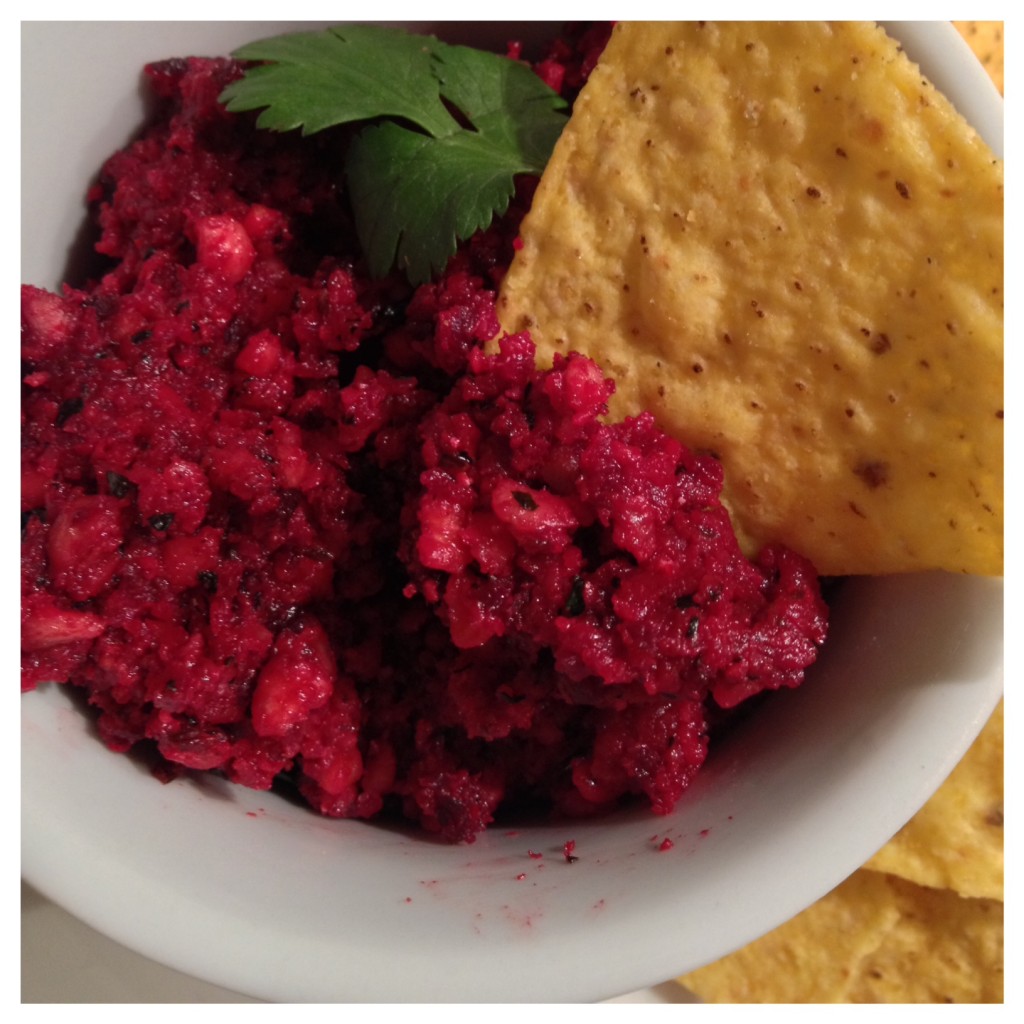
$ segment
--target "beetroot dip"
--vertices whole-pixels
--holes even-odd
[[[649,416],[610,425],[602,417],[613,386],[593,362],[574,354],[539,373],[529,335],[506,336],[493,354],[483,345],[499,331],[493,302],[535,182],[524,180],[507,216],[463,246],[439,280],[414,290],[398,276],[375,282],[364,272],[338,176],[344,129],[306,138],[255,131],[252,117],[227,115],[216,97],[241,68],[230,60],[186,59],[152,64],[145,75],[160,110],[140,139],[108,160],[89,198],[104,264],[80,287],[23,287],[22,687],[68,682],[85,695],[107,746],[153,757],[159,779],[205,770],[258,790],[286,786],[325,815],[359,818],[398,814],[449,841],[471,841],[503,807],[531,806],[566,815],[594,814],[639,795],[658,813],[670,811],[706,757],[709,719],[762,691],[798,685],[825,637],[826,611],[812,565],[788,550],[769,547],[753,563],[742,557],[719,497],[721,466],[664,435]],[[597,57],[608,32],[592,27],[560,38],[536,70],[571,99]]]

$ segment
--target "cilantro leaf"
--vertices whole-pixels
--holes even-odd
[[[260,110],[257,126],[276,131],[301,130],[305,135],[348,122],[370,122],[351,144],[345,168],[358,233],[372,274],[383,275],[397,262],[413,283],[422,283],[444,266],[459,244],[508,208],[516,174],[541,172],[566,121],[565,102],[524,65],[498,55],[378,26],[358,25],[281,36],[247,45],[234,52],[237,58],[257,62],[220,94],[229,111]]]
[[[437,72],[443,94],[473,126],[470,130],[459,126],[436,139],[404,129],[391,121],[365,131],[353,143],[347,169],[358,231],[372,273],[382,274],[395,262],[415,281],[423,281],[442,269],[459,242],[490,223],[493,216],[505,212],[513,192],[516,173],[541,173],[566,119],[560,114],[551,117],[551,91],[530,71],[510,61],[471,48],[447,46],[440,51]]]
[[[566,103],[530,69],[504,57],[463,46],[446,46],[438,52],[436,72],[440,81],[442,94],[457,107],[479,132],[495,144],[500,140],[504,151],[523,160],[523,172],[541,173],[566,122]]]
[[[266,108],[257,120],[258,127],[281,131],[301,128],[306,135],[339,124],[382,117],[406,118],[432,134],[443,134],[456,125],[441,101],[433,70],[432,39],[368,25],[351,25],[310,32],[288,34],[247,44],[232,53],[240,60],[267,62],[248,69],[242,78],[226,86],[221,97],[230,112]]]
[[[493,215],[505,212],[512,192],[515,165],[477,133],[460,131],[438,140],[406,130],[388,122],[364,131],[353,143],[347,168],[357,230],[372,274],[381,275],[396,263],[414,283],[429,280],[433,273],[441,270],[455,251],[458,241],[489,225]]]

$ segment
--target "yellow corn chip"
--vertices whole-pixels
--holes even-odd
[[[779,541],[808,556],[822,574],[884,573],[934,568],[990,574],[1002,573],[1002,282],[1003,275],[1002,164],[886,34],[873,23],[620,23],[577,103],[538,189],[498,303],[505,330],[530,329],[542,364],[573,348],[593,357],[617,381],[612,416],[651,410],[664,428],[695,449],[716,453],[725,465],[724,498],[746,551]]]
[[[729,956],[678,979],[705,1002],[758,1003],[844,1002],[844,993],[856,965],[881,945],[885,935],[898,922],[899,912],[890,897],[884,875],[860,871],[810,908],[780,927]]]
[[[1001,703],[971,748],[943,785],[909,823],[865,865],[922,885],[953,890],[962,896],[1003,900],[1003,712]]]
[[[969,45],[989,74],[1000,93],[1004,92],[1004,23],[1000,21],[954,21],[953,23]]]
[[[886,932],[883,942],[858,964],[843,995],[843,1002],[859,1003],[998,1003],[1003,1001],[1003,903],[993,900],[964,898],[951,891],[923,888],[890,876],[879,876],[889,883],[900,916],[896,926]]]
[[[865,1003],[1000,1002],[1003,994],[1003,909],[998,901],[964,898],[952,892],[921,887],[876,871],[861,870],[795,918],[731,955],[677,979],[703,1001],[714,1003]]]

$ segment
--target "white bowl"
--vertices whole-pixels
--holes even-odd
[[[22,854],[24,875],[32,885],[90,925],[155,960],[230,989],[273,1001],[420,1002],[594,1001],[651,985],[724,955],[790,918],[844,879],[909,819],[949,773],[1002,695],[1002,581],[937,574],[851,581],[839,596],[825,653],[802,689],[779,694],[715,748],[703,773],[672,815],[659,818],[638,810],[602,820],[487,832],[472,846],[448,846],[374,824],[322,819],[277,797],[210,780],[160,785],[131,760],[107,752],[62,687],[46,687],[22,698]],[[81,217],[83,186],[141,118],[138,69],[147,60],[195,52],[216,53],[287,27],[277,23],[23,23],[23,281],[56,286]],[[898,23],[889,29],[1000,153],[1003,105],[982,70],[948,23]],[[574,840],[579,861],[569,864],[561,854],[564,842]],[[491,38],[523,33],[491,24]]]

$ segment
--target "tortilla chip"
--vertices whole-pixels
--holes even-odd
[[[1002,900],[1004,896],[1003,797],[1003,710],[1001,702],[974,744],[943,785],[909,823],[865,865],[925,886],[949,889],[963,896]]]
[[[876,950],[899,919],[899,911],[892,899],[884,876],[867,871],[857,873],[809,909],[763,937],[724,958],[677,979],[705,1002],[724,1003],[797,1003],[842,1002],[854,967]]]
[[[1004,23],[1000,21],[954,21],[953,23],[989,74],[1000,93],[1004,93]]]
[[[886,933],[882,943],[859,963],[845,991],[843,1001],[853,1003],[998,1003],[1003,1001],[1003,903],[993,900],[964,898],[953,892],[922,887],[890,876],[878,876],[887,880],[900,915],[898,923]]]
[[[951,892],[926,888],[877,872],[862,869],[811,907],[776,930],[723,959],[677,980],[707,1003],[870,1003],[1001,1002],[1003,994],[1003,908],[998,901],[963,898]]]
[[[620,23],[583,91],[538,188],[498,301],[505,330],[530,329],[542,364],[574,348],[594,358],[617,383],[610,413],[617,418],[649,409],[666,430],[693,448],[718,454],[725,467],[724,499],[748,555],[770,542],[781,542],[809,557],[824,576],[940,569],[991,574],[1002,572],[1003,242],[1003,165],[884,32],[873,23],[689,23]]]

